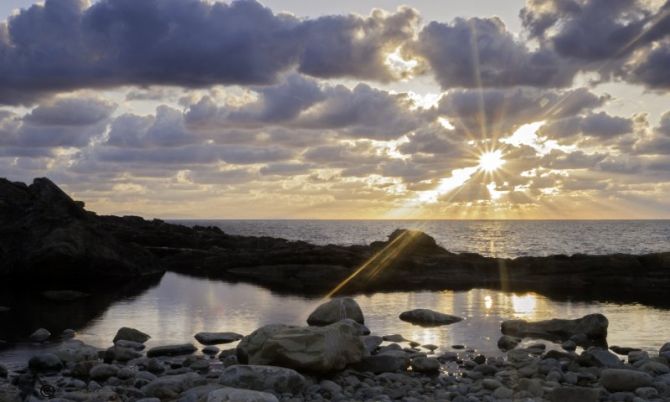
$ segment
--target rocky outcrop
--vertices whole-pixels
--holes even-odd
[[[578,344],[584,345],[597,344],[606,345],[607,331],[609,323],[606,317],[601,314],[591,314],[581,318],[572,320],[560,319],[556,319],[534,322],[530,322],[523,320],[514,320],[504,321],[501,326],[501,330],[503,334],[519,337],[536,337],[551,340],[564,340],[571,339]]]
[[[365,347],[355,327],[343,321],[322,327],[301,327],[276,325],[263,327],[243,339],[237,347],[237,354],[240,362],[256,365],[273,365],[311,372],[325,373],[343,369],[349,364],[356,363],[360,361],[366,353]]]
[[[0,178],[0,262],[0,276],[8,276],[36,281],[51,281],[65,278],[83,280],[99,280],[103,278],[121,278],[160,273],[159,265],[150,252],[137,245],[119,240],[101,227],[96,216],[85,211],[82,203],[73,200],[47,178],[39,178],[28,186],[22,183],[13,183]]]

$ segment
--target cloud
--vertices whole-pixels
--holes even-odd
[[[0,31],[0,103],[12,104],[29,102],[45,93],[83,88],[96,88],[129,85],[175,85],[187,87],[206,87],[218,84],[264,85],[276,82],[279,75],[294,68],[306,74],[318,77],[348,77],[381,81],[390,81],[396,78],[385,62],[385,55],[413,35],[418,16],[415,10],[403,7],[395,13],[375,11],[368,17],[350,15],[301,20],[286,14],[276,14],[254,0],[234,1],[230,3],[189,0],[138,1],[128,0],[101,0],[88,7],[84,0],[46,0],[44,5],[36,4],[9,18]]]
[[[411,45],[409,52],[426,60],[443,89],[463,87],[467,88],[484,87],[507,87],[523,85],[542,87],[562,87],[570,85],[577,70],[573,66],[561,59],[550,50],[542,48],[531,50],[522,42],[516,39],[506,28],[501,19],[494,18],[457,18],[451,24],[432,22],[421,31],[417,41]]]

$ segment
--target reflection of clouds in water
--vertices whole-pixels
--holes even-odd
[[[531,320],[558,318],[577,318],[590,313],[601,312],[610,319],[609,340],[611,344],[641,346],[656,349],[666,341],[662,334],[670,332],[670,311],[635,305],[622,305],[576,302],[557,302],[535,293],[514,294],[491,290],[475,289],[469,291],[413,292],[394,292],[355,296],[366,317],[366,325],[377,335],[400,333],[408,339],[424,344],[430,343],[440,346],[438,352],[448,350],[453,344],[462,344],[488,354],[499,353],[495,344],[500,334],[500,325],[503,320],[517,318]],[[116,303],[101,318],[94,321],[84,331],[80,339],[98,346],[108,346],[117,329],[122,326],[133,326],[152,335],[150,345],[170,343],[194,342],[193,335],[200,331],[231,331],[247,334],[265,324],[278,323],[304,325],[308,315],[323,300],[279,295],[255,286],[188,277],[168,272],[160,285],[133,299]],[[416,308],[427,308],[463,317],[464,321],[446,326],[426,328],[403,322],[397,317],[401,312]]]

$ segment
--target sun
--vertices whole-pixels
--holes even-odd
[[[487,151],[480,155],[479,162],[479,168],[486,172],[493,172],[499,169],[504,165],[505,161],[502,157],[502,153],[499,149],[495,151]]]

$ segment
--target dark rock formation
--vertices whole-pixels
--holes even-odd
[[[572,320],[566,319],[554,319],[534,322],[530,322],[523,320],[512,320],[504,321],[501,326],[502,334],[520,337],[534,337],[552,340],[566,340],[571,339],[581,345],[600,344],[606,344],[607,332],[609,323],[607,318],[601,314],[590,314],[581,318]]]
[[[103,278],[120,278],[160,273],[161,269],[152,255],[143,248],[129,242],[120,241],[99,225],[97,216],[85,211],[83,203],[74,201],[51,181],[40,177],[29,186],[0,179],[0,275],[44,281],[51,281],[63,278],[87,280],[99,280]]]

